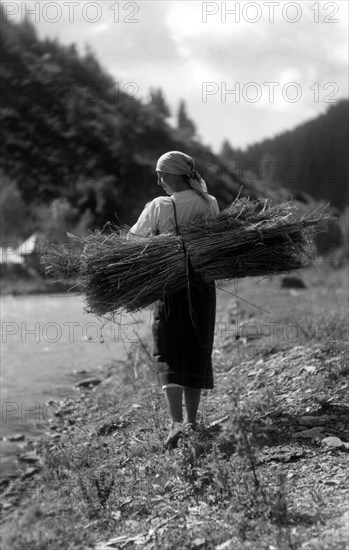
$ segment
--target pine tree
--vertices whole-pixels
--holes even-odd
[[[234,150],[227,139],[225,139],[222,144],[220,155],[224,160],[232,161],[235,160],[234,155],[235,151]]]
[[[150,99],[149,104],[153,106],[156,110],[157,115],[164,120],[170,117],[171,113],[169,108],[165,100],[162,90],[159,88],[152,88],[150,91]]]
[[[182,99],[179,104],[178,114],[177,119],[177,127],[179,131],[182,138],[186,140],[191,140],[195,138],[196,132],[196,127],[193,121],[188,117],[185,103]]]

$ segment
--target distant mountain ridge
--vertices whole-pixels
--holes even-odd
[[[222,150],[222,155],[226,161],[234,161],[237,166],[245,166],[253,164],[258,167],[261,180],[269,182],[272,186],[278,184],[292,192],[294,196],[306,194],[317,200],[323,200],[340,209],[349,204],[349,157],[348,153],[349,135],[348,115],[349,103],[348,99],[342,99],[336,104],[331,105],[325,113],[313,119],[275,137],[250,146],[246,151],[233,150],[226,141]]]

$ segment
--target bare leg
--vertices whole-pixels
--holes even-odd
[[[171,425],[170,430],[165,442],[165,447],[169,448],[173,448],[177,446],[177,443],[182,434],[182,428],[183,414],[182,407],[183,387],[170,387],[164,389],[166,404],[171,421]]]
[[[185,419],[185,423],[190,424],[195,428],[196,426],[196,417],[200,401],[201,395],[201,389],[191,388],[184,388],[184,399],[186,411]]]
[[[183,388],[179,387],[169,387],[164,390],[167,409],[172,423],[177,422],[182,422],[183,420],[182,404]]]

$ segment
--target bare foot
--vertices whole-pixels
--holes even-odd
[[[164,444],[166,448],[171,449],[172,449],[178,446],[177,445],[179,439],[182,435],[183,431],[183,426],[181,422],[173,422],[171,425],[169,433],[166,439]]]

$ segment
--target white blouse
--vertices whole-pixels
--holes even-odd
[[[187,190],[173,193],[171,197],[157,197],[146,205],[137,222],[130,229],[129,234],[140,236],[146,236],[151,234],[166,233],[176,233],[176,227],[172,199],[175,203],[177,216],[177,222],[179,226],[184,225],[197,216],[202,215],[207,218],[213,218],[217,216],[219,212],[219,208],[215,197],[207,194],[207,201],[196,192],[192,190]]]

